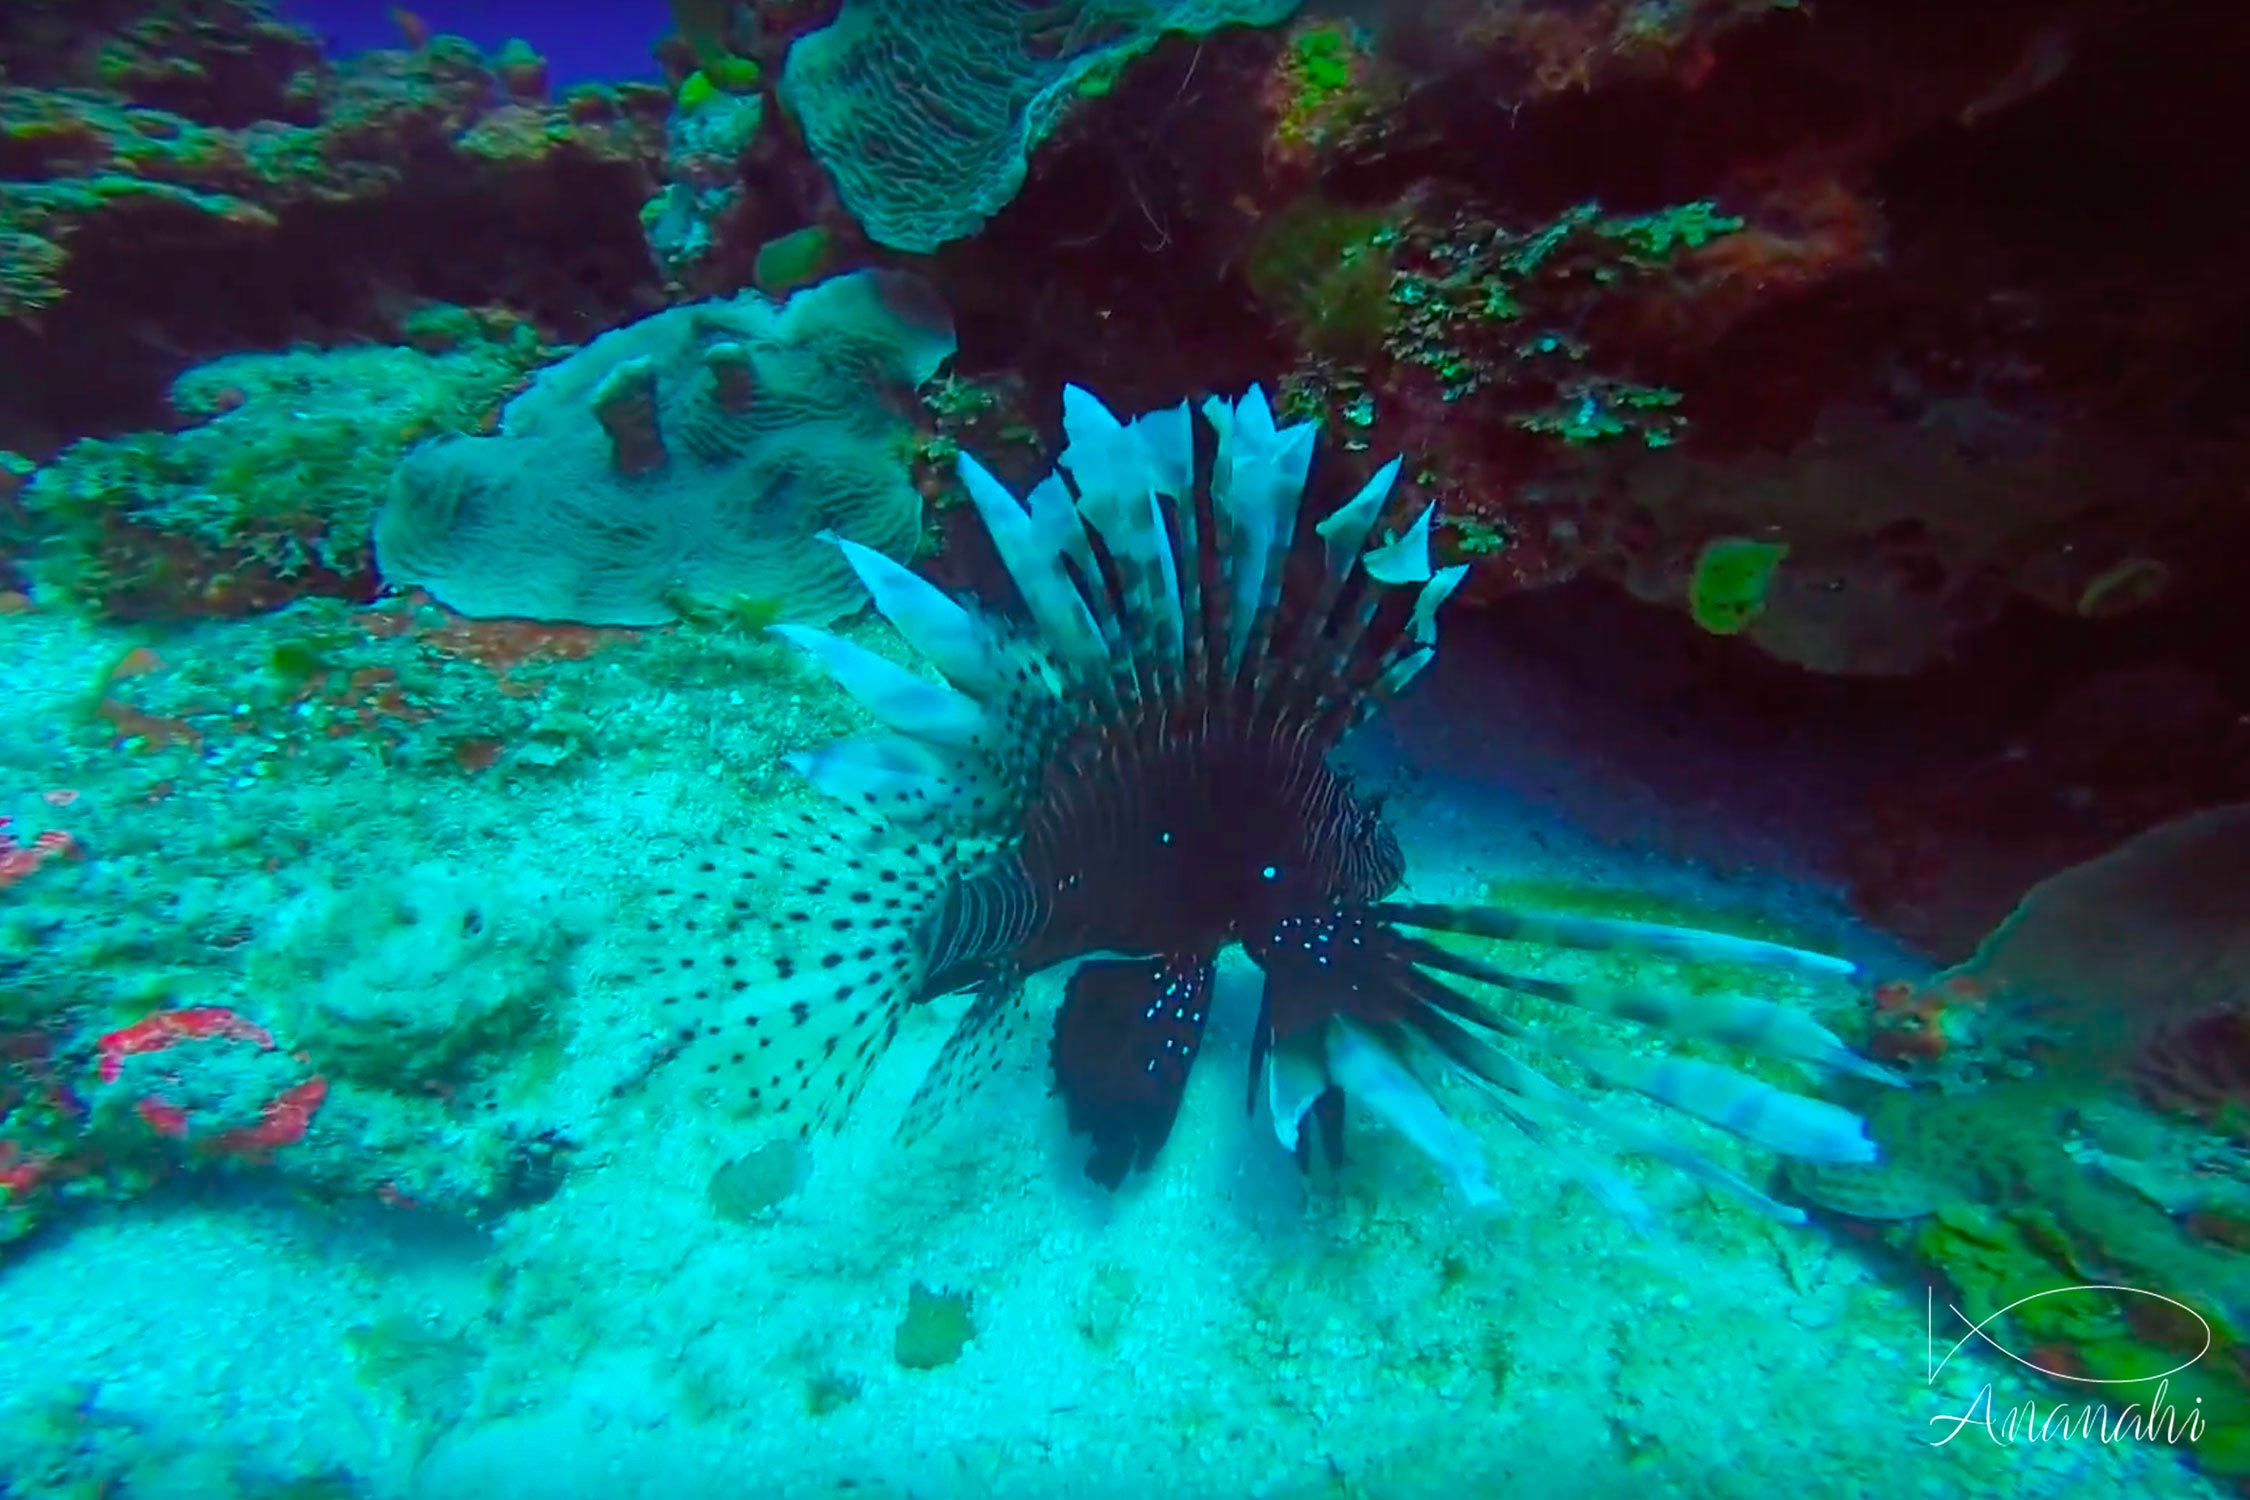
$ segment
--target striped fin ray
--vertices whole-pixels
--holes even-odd
[[[1876,1151],[1860,1118],[1836,1105],[1777,1088],[1720,1065],[1665,1055],[1647,1057],[1578,1045],[1505,1017],[1429,975],[1419,974],[1405,986],[1422,1002],[1425,1014],[1451,1024],[1449,1028],[1422,1027],[1422,1033],[1479,1082],[1528,1091],[1577,1120],[1791,1223],[1803,1218],[1684,1143],[1584,1102],[1496,1044],[1496,1038],[1526,1044],[1575,1063],[1597,1077],[1708,1122],[1778,1154],[1821,1162],[1872,1162]],[[1467,1047],[1455,1041],[1448,1031],[1469,1037]]]
[[[1059,571],[1093,623],[1100,647],[1094,656],[1073,662],[1076,687],[1092,699],[1099,714],[1118,721],[1142,696],[1125,621],[1104,576],[1101,550],[1096,545],[1090,517],[1081,510],[1079,498],[1060,470],[1048,473],[1028,492],[1027,501],[1036,535],[1051,541],[1059,561]]]
[[[950,679],[973,684],[973,692],[939,683],[828,632],[794,625],[771,626],[772,632],[808,651],[837,683],[868,707],[892,733],[838,742],[785,756],[783,760],[825,794],[858,811],[912,827],[947,826],[955,833],[1006,833],[1062,728],[1065,708],[1043,654],[1021,642],[1008,640],[916,577],[873,553],[874,563],[853,559],[906,638]]]
[[[1276,504],[1272,515],[1267,557],[1241,665],[1237,670],[1238,684],[1254,702],[1263,692],[1266,680],[1272,675],[1278,653],[1274,634],[1281,625],[1281,609],[1289,578],[1289,559],[1294,547],[1308,468],[1317,429],[1308,422],[1285,430],[1282,439],[1294,438],[1301,444],[1301,458],[1285,454],[1275,460],[1283,466],[1284,474],[1273,482]]]
[[[1627,920],[1540,913],[1493,906],[1387,903],[1372,910],[1371,915],[1406,926],[1572,949],[1642,953],[1687,962],[1720,962],[1766,968],[1806,978],[1849,978],[1858,968],[1848,959],[1777,943],[1706,930]]]
[[[1416,519],[1400,537],[1366,554],[1362,561],[1363,570],[1377,582],[1393,585],[1426,583],[1432,576],[1432,568],[1429,560],[1431,525],[1435,512],[1435,504],[1427,505]]]
[[[1852,1051],[1839,1037],[1802,1010],[1743,995],[1671,993],[1580,985],[1522,975],[1431,943],[1408,938],[1402,949],[1421,965],[1675,1035],[1734,1047],[1828,1071],[1896,1085],[1899,1081],[1891,1072]]]
[[[1543,1037],[1542,1044],[1613,1085],[1628,1088],[1780,1154],[1830,1164],[1855,1164],[1875,1161],[1876,1147],[1857,1116],[1835,1104],[1786,1091],[1716,1063],[1668,1055],[1647,1056],[1565,1043]]]
[[[1102,630],[1064,564],[1065,557],[1077,554],[1087,544],[1074,510],[1063,516],[1068,498],[1060,479],[1053,476],[1034,489],[1029,509],[969,454],[962,453],[958,472],[1000,557],[1037,624],[1043,643],[1078,674],[1106,673],[1109,653]],[[1084,565],[1092,565],[1089,550]]]
[[[1369,577],[1398,586],[1420,584],[1411,611],[1380,657],[1372,687],[1355,703],[1351,723],[1356,726],[1385,701],[1397,695],[1434,658],[1437,635],[1436,614],[1467,575],[1465,563],[1434,570],[1430,558],[1430,526],[1436,507],[1428,506],[1400,538],[1369,554],[1364,564]]]
[[[1333,743],[1351,716],[1349,707],[1373,680],[1364,651],[1370,639],[1382,639],[1375,623],[1387,604],[1396,602],[1362,573],[1354,573],[1321,636],[1300,653],[1291,677],[1289,695],[1275,699],[1275,712],[1301,716],[1315,727],[1312,737],[1321,744]]]
[[[817,628],[779,623],[768,629],[813,655],[846,692],[858,700],[888,727],[918,740],[960,748],[974,744],[994,727],[980,703],[958,691],[927,679],[860,646]]]
[[[1410,633],[1418,604],[1433,590],[1450,591],[1451,580],[1434,578],[1412,601],[1402,604],[1394,590],[1362,580],[1358,595],[1346,594],[1344,614],[1322,656],[1311,662],[1291,711],[1308,716],[1316,741],[1331,745],[1402,688],[1434,655],[1434,646],[1413,644]]]
[[[1208,702],[1210,647],[1209,612],[1211,605],[1204,575],[1205,541],[1209,534],[1206,486],[1193,481],[1170,506],[1178,543],[1176,568],[1181,590],[1183,646],[1179,691],[1182,699]]]
[[[1429,508],[1399,539],[1363,554],[1341,581],[1330,575],[1322,593],[1335,599],[1311,625],[1318,634],[1295,654],[1284,711],[1312,715],[1320,743],[1331,743],[1397,693],[1434,657],[1437,612],[1466,575],[1466,564],[1433,571],[1428,561]],[[1369,492],[1365,491],[1329,519],[1346,518],[1324,542],[1331,548],[1356,531],[1362,543],[1373,524],[1373,515],[1351,514]],[[1395,589],[1419,583],[1410,608],[1397,607]],[[1337,561],[1332,550],[1327,560],[1331,570]]]
[[[1296,517],[1313,452],[1316,429],[1310,422],[1277,429],[1262,389],[1254,384],[1238,402],[1230,404],[1215,397],[1206,401],[1203,412],[1217,434],[1217,449],[1210,488],[1219,524],[1217,537],[1231,596],[1224,675],[1233,680],[1247,659],[1254,636],[1268,628],[1283,582],[1282,563],[1294,538]]]
[[[1178,498],[1193,479],[1192,435],[1185,404],[1123,424],[1087,391],[1071,385],[1064,392],[1064,428],[1068,444],[1058,460],[1077,488],[1079,513],[1106,549],[1118,582],[1117,613],[1145,689],[1177,678],[1183,642],[1183,619],[1179,576],[1160,498]]]
[[[1314,664],[1326,659],[1319,643],[1357,569],[1365,540],[1386,504],[1404,460],[1395,457],[1375,471],[1351,497],[1312,527],[1321,549],[1320,581],[1308,607],[1300,612],[1287,647],[1272,654],[1270,681],[1261,684],[1260,699],[1277,715],[1288,712],[1289,707],[1307,701],[1306,684],[1314,675]]]
[[[1360,561],[1365,542],[1387,503],[1403,465],[1403,456],[1395,456],[1371,475],[1356,494],[1316,525],[1315,529],[1324,546],[1324,591],[1313,613],[1325,617],[1348,575]]]
[[[1190,670],[1187,698],[1206,716],[1232,711],[1229,662],[1229,631],[1234,612],[1234,590],[1223,560],[1223,525],[1209,484],[1205,484],[1182,506],[1183,534],[1194,537],[1197,549],[1183,558],[1188,572],[1196,580],[1195,591],[1200,607],[1187,617],[1190,640]]]
[[[1442,920],[1453,908],[1340,905],[1322,918],[1291,918],[1250,939],[1252,955],[1267,975],[1267,1014],[1276,1042],[1323,1014],[1350,1018],[1401,1055],[1423,1043],[1494,1101],[1511,1121],[1535,1134],[1543,1121],[1560,1117],[1596,1126],[1605,1134],[1786,1220],[1802,1217],[1683,1143],[1578,1100],[1516,1054],[1531,1047],[1780,1154],[1823,1162],[1868,1162],[1875,1151],[1859,1118],[1843,1108],[1775,1086],[1720,1065],[1668,1054],[1646,1055],[1585,1044],[1539,1029],[1446,981],[1449,974],[1542,994],[1542,986],[1402,931],[1393,923],[1402,910]],[[1658,1006],[1647,1002],[1614,1008],[1634,1020],[1659,1015],[1737,1042],[1753,1041],[1788,1056],[1852,1073],[1833,1038],[1808,1019],[1799,1027],[1756,1002]],[[1573,1163],[1573,1170],[1606,1199],[1638,1216],[1632,1197],[1606,1169]],[[1465,1181],[1446,1137],[1408,1131],[1458,1181]]]
[[[1740,1176],[1673,1138],[1588,1103],[1476,1031],[1458,1025],[1431,1038],[1473,1084],[1490,1095],[1519,1127],[1528,1113],[1534,1119],[1544,1110],[1624,1149],[1659,1160],[1704,1185],[1729,1194],[1771,1218],[1786,1223],[1803,1223],[1803,1211],[1771,1197]],[[1565,1157],[1564,1164],[1598,1197],[1644,1233],[1654,1223],[1644,1203],[1607,1162]],[[1541,1145],[1553,1152],[1560,1143],[1544,1138]]]
[[[1555,1127],[1561,1122],[1576,1124],[1598,1137],[1605,1137],[1608,1124],[1595,1109],[1470,1027],[1442,1025],[1415,1033],[1424,1044],[1437,1052],[1455,1075],[1465,1079],[1514,1127],[1638,1233],[1647,1234],[1656,1226],[1654,1213],[1605,1153],[1576,1147]]]
[[[876,609],[949,684],[979,701],[989,702],[1003,693],[1010,674],[989,625],[919,575],[880,552],[832,533],[822,535],[836,545],[870,594]]]
[[[1628,1088],[1783,1154],[1827,1162],[1872,1161],[1874,1148],[1857,1116],[1832,1104],[1780,1089],[1721,1065],[1670,1055],[1648,1056],[1586,1046],[1511,1022],[1423,972],[1408,986],[1424,1001],[1461,1022],[1524,1040],[1574,1062],[1614,1086]],[[1396,952],[1422,969],[1449,972],[1621,1019],[1845,1074],[1894,1082],[1885,1071],[1854,1053],[1810,1016],[1772,1003],[1741,996],[1671,996],[1573,985],[1521,976],[1416,938],[1400,937]],[[1405,907],[1423,915],[1410,924],[1464,931],[1490,908]],[[1754,944],[1751,951],[1777,950],[1792,965],[1825,956],[1771,944]],[[1374,909],[1398,922],[1397,908]],[[1690,930],[1659,928],[1668,935]]]
[[[1077,499],[1062,474],[1051,471],[1028,490],[1024,503],[1037,536],[1084,577],[1094,577],[1096,565],[1089,537],[1077,508]]]
[[[1365,1025],[1341,1016],[1331,1019],[1325,1049],[1326,1077],[1392,1126],[1440,1167],[1472,1206],[1484,1206],[1499,1201],[1480,1142],[1448,1114],[1406,1062],[1400,1049]]]
[[[1434,658],[1437,636],[1435,614],[1467,574],[1467,564],[1458,564],[1435,572],[1421,587],[1403,631],[1386,654],[1373,688],[1356,705],[1354,724],[1365,718],[1383,703],[1396,696]]]

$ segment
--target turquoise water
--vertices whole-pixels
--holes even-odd
[[[2158,131],[2068,7],[1953,30],[1868,7],[1441,4],[914,7],[857,0],[552,17],[524,7],[282,7],[330,50],[252,5],[23,8],[0,29],[0,1500],[694,1497],[2226,1496],[2248,1471],[2250,762],[2235,590],[2240,436],[2200,415],[2229,387],[2201,322],[2167,304],[2070,345],[1971,244],[2041,195],[1964,208],[1953,180],[2071,142],[2089,88],[2127,160]],[[2080,317],[2123,262],[2105,241],[2077,268],[2007,267]],[[1678,131],[1622,168],[1586,144],[1656,108]],[[1947,108],[1795,83],[1904,68]]]

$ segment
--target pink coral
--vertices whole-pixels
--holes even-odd
[[[10,818],[0,815],[0,888],[11,886],[55,859],[83,857],[83,849],[69,833],[55,830],[42,831],[28,845],[19,842],[9,830]]]
[[[117,1082],[129,1057],[164,1051],[186,1041],[214,1039],[248,1042],[263,1052],[277,1049],[270,1032],[225,1007],[198,1007],[156,1012],[131,1025],[104,1035],[98,1043],[98,1075],[104,1083]],[[235,1127],[209,1138],[207,1148],[215,1152],[258,1155],[301,1140],[328,1093],[327,1079],[316,1073],[282,1091],[264,1105],[257,1124]],[[178,1140],[190,1136],[192,1122],[185,1107],[152,1093],[136,1100],[135,1110],[157,1134]],[[303,1053],[291,1054],[303,1062]]]

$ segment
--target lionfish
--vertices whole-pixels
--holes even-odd
[[[1873,1148],[1854,1114],[1706,1061],[1601,1048],[1539,1031],[1461,980],[1844,1074],[1886,1077],[1810,1017],[1758,998],[1611,992],[1519,974],[1433,940],[1433,933],[1745,963],[1800,975],[1851,975],[1849,962],[1773,943],[1652,924],[1390,900],[1406,869],[1397,837],[1329,758],[1341,739],[1433,659],[1437,613],[1466,571],[1430,565],[1432,507],[1388,540],[1376,533],[1401,465],[1394,458],[1317,524],[1302,515],[1316,427],[1277,425],[1262,391],[1202,405],[1213,440],[1198,444],[1186,403],[1121,422],[1087,391],[1069,387],[1059,466],[1020,500],[968,454],[958,472],[1021,602],[1020,625],[962,603],[878,552],[832,536],[897,634],[937,673],[934,679],[822,630],[775,625],[872,713],[886,731],[787,758],[843,811],[811,817],[781,853],[750,844],[701,868],[722,893],[778,859],[796,878],[761,985],[740,976],[738,957],[676,960],[708,1019],[680,1032],[684,1059],[761,1111],[795,1112],[802,1133],[840,1117],[912,1005],[953,992],[973,995],[906,1114],[909,1135],[931,1124],[988,1070],[1029,1019],[1025,976],[1071,964],[1047,1047],[1069,1126],[1092,1139],[1086,1174],[1110,1188],[1152,1161],[1169,1136],[1204,1036],[1220,951],[1237,943],[1264,974],[1250,1067],[1250,1109],[1265,1100],[1278,1141],[1306,1162],[1313,1122],[1327,1157],[1340,1160],[1346,1095],[1420,1147],[1474,1201],[1495,1197],[1479,1143],[1431,1087],[1446,1073],[1473,1085],[1511,1122],[1555,1150],[1558,1121],[1589,1125],[1785,1219],[1799,1214],[1666,1135],[1593,1109],[1518,1056],[1533,1048],[1784,1154],[1828,1163],[1871,1160]],[[1579,1162],[1588,1183],[1622,1209],[1638,1210],[1614,1172]]]

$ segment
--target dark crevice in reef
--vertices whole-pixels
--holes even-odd
[[[1025,189],[969,244],[956,244],[936,259],[935,273],[959,325],[963,369],[1014,368],[1034,390],[1053,390],[1067,380],[1101,389],[1116,410],[1145,409],[1205,390],[1239,390],[1288,366],[1292,352],[1233,275],[1242,245],[1240,213],[1231,200],[1260,173],[1256,74],[1275,42],[1254,32],[1196,41],[1175,38],[1133,66],[1111,95],[1082,110],[1036,155]]]
[[[2070,620],[2026,605],[2008,608],[1936,668],[1902,679],[1810,673],[1703,632],[1678,612],[1635,602],[1592,580],[1509,597],[1450,625],[1434,678],[1397,708],[1408,763],[1416,757],[1415,721],[1470,719],[1481,763],[1468,774],[1506,781],[1516,711],[1563,729],[1601,760],[1585,774],[1593,804],[1569,809],[1596,830],[1620,778],[1672,806],[1715,810],[1733,825],[1777,835],[1846,890],[1860,914],[1941,962],[1961,960],[2036,881],[2192,809],[2250,799],[2250,624],[2250,597],[2203,594],[2112,621]],[[1726,863],[1726,849],[1694,851]]]
[[[1928,275],[1949,263],[2042,303],[2043,330],[2029,352],[2047,374],[2086,393],[2086,416],[2138,422],[2151,419],[2214,432],[2239,421],[2250,382],[2250,291],[2240,270],[2250,250],[2250,179],[2242,153],[2215,147],[2232,133],[2241,58],[2250,46],[2250,14],[2236,8],[2165,6],[2091,31],[2075,40],[2073,64],[2040,93],[1992,120],[1943,122],[1901,147],[1876,174],[1899,240],[1921,246]]]
[[[93,434],[172,425],[164,394],[173,375],[204,359],[237,349],[397,338],[398,318],[424,300],[507,305],[556,340],[576,341],[659,306],[659,292],[637,221],[643,185],[625,165],[577,162],[496,190],[422,183],[411,199],[287,207],[272,230],[238,235],[206,214],[153,204],[135,231],[84,237],[67,270],[68,298],[46,315],[37,331],[0,322],[0,400],[22,417],[61,434]]]

